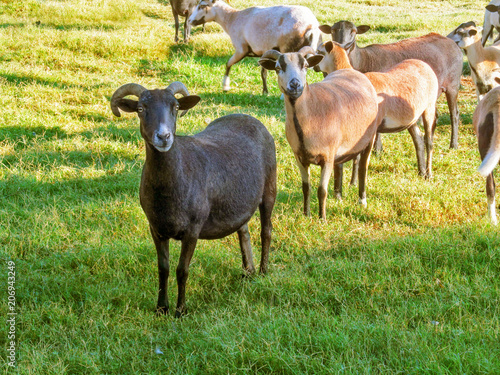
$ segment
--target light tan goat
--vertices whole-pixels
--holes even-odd
[[[316,49],[322,39],[318,21],[309,8],[302,6],[251,7],[241,10],[237,10],[221,0],[201,0],[190,17],[188,22],[193,25],[197,25],[213,21],[219,24],[230,37],[236,51],[226,64],[226,70],[223,81],[223,91],[230,91],[230,84],[229,73],[232,66],[247,56],[254,57],[262,56],[267,50],[274,49],[284,52],[295,52],[305,46],[311,46]],[[267,71],[262,68],[261,73],[263,84],[263,93],[267,93]]]
[[[406,59],[417,59],[426,62],[435,71],[439,84],[438,96],[445,92],[449,110],[451,122],[451,135],[450,148],[458,148],[458,137],[459,115],[457,102],[463,63],[463,58],[460,49],[449,39],[441,35],[433,33],[418,37],[405,39],[392,44],[374,44],[361,48],[356,46],[356,35],[364,33],[369,30],[369,26],[364,25],[356,27],[351,21],[339,21],[332,26],[324,25],[320,26],[321,31],[332,35],[332,40],[338,42],[348,53],[351,64],[355,69],[364,73],[377,71],[382,72],[387,70]]]
[[[483,47],[481,40],[481,34],[482,28],[475,26],[474,22],[470,21],[462,24],[447,36],[458,44],[458,46],[465,51],[471,70],[471,74],[475,84],[477,97],[479,102],[483,98],[485,94],[495,87],[499,85],[500,79],[500,45],[495,45],[487,47]]]
[[[366,195],[365,186],[370,154],[379,121],[378,116],[377,96],[374,88],[366,76],[354,70],[341,70],[328,75],[323,81],[308,85],[306,79],[307,68],[315,66],[322,58],[321,54],[304,57],[309,53],[316,53],[309,47],[305,47],[297,53],[281,53],[275,50],[266,51],[258,63],[266,69],[276,71],[278,76],[278,84],[285,97],[286,123],[286,137],[295,155],[301,174],[304,199],[304,214],[310,216],[310,193],[309,168],[311,164],[320,165],[321,169],[320,185],[318,188],[319,216],[326,220],[326,201],[329,181],[335,165],[343,163],[354,158],[361,153],[359,172],[359,202],[366,207]]]
[[[380,115],[383,119],[378,128],[379,133],[389,133],[400,132],[408,129],[412,137],[416,151],[419,174],[428,178],[432,177],[432,161],[433,137],[435,126],[435,107],[438,90],[438,80],[432,68],[426,63],[420,60],[408,59],[396,65],[385,72],[369,72],[365,74],[373,85],[378,95],[378,104]],[[325,57],[318,65],[322,72],[330,73],[340,69],[353,69],[346,51],[338,43],[329,41],[325,43],[318,51],[325,53]],[[417,121],[422,116],[425,133],[425,146],[427,153],[427,162],[424,161],[424,147]]]
[[[486,178],[486,189],[488,208],[488,215],[492,224],[497,224],[495,201],[495,184],[493,174],[493,169],[497,166],[500,159],[500,85],[487,93],[479,103],[473,115],[473,124],[476,135],[478,139],[478,146],[482,162],[478,170],[480,174]]]

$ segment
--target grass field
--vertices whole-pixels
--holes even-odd
[[[357,188],[345,188],[343,201],[334,201],[331,183],[326,222],[317,219],[317,197],[312,195],[312,218],[303,217],[300,175],[284,135],[284,110],[274,73],[269,74],[270,96],[263,96],[257,60],[248,58],[231,69],[233,91],[223,94],[221,87],[225,64],[232,52],[230,41],[217,24],[208,24],[205,34],[197,27],[189,44],[174,45],[174,29],[170,6],[153,0],[0,0],[0,260],[0,312],[5,320],[0,326],[1,369],[3,373],[36,374],[340,374],[500,374],[500,234],[486,219],[485,181],[475,172],[480,160],[471,124],[476,98],[470,75],[464,75],[459,100],[461,120],[459,150],[449,150],[450,122],[443,97],[438,106],[440,115],[435,140],[434,178],[429,181],[418,177],[412,142],[407,132],[384,136],[385,153],[371,160],[367,186],[368,208],[357,206]],[[188,315],[181,319],[154,316],[157,293],[156,254],[137,195],[145,150],[136,115],[115,118],[108,107],[111,94],[122,84],[134,82],[149,88],[161,88],[178,79],[203,100],[178,122],[178,133],[191,135],[203,129],[209,120],[231,113],[247,113],[261,120],[275,138],[278,157],[278,195],[273,217],[274,229],[268,276],[242,279],[241,260],[236,234],[219,241],[199,241],[191,267],[187,290]],[[296,1],[311,8],[321,24],[346,19],[373,27],[358,43],[389,42],[434,31],[445,35],[460,23],[471,20],[481,24],[486,1],[323,0]],[[8,280],[9,262],[15,271],[16,334],[16,370],[9,367]],[[255,217],[249,222],[257,265],[259,261],[259,222]],[[250,2],[232,0],[233,6],[274,5],[274,1]],[[171,245],[171,265],[176,268],[180,247],[177,241]],[[175,303],[177,285],[171,274],[169,285],[169,302]],[[312,168],[313,192],[319,181],[319,168]],[[321,76],[309,71],[309,82],[321,80]]]

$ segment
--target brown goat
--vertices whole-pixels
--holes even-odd
[[[377,131],[381,133],[389,133],[400,132],[407,129],[410,133],[416,150],[419,174],[428,178],[432,177],[432,163],[433,135],[435,127],[435,108],[438,85],[437,77],[429,65],[421,60],[409,59],[398,64],[385,72],[369,72],[365,74],[373,85],[378,95],[378,105],[380,114],[383,119]],[[324,49],[325,57],[318,65],[322,72],[330,73],[339,69],[353,69],[346,51],[338,43],[329,41],[320,50]],[[423,141],[416,121],[422,116],[425,132],[425,143],[427,154],[427,161],[425,167]]]
[[[321,180],[318,189],[319,217],[326,220],[326,202],[329,180],[334,167],[354,158],[361,153],[359,172],[359,202],[366,207],[366,197],[365,184],[371,149],[379,120],[378,116],[377,97],[375,90],[366,76],[354,70],[341,70],[328,75],[323,81],[308,85],[306,79],[306,69],[317,65],[322,59],[321,55],[305,57],[308,52],[316,52],[307,46],[297,53],[281,53],[274,50],[266,51],[258,63],[266,69],[276,71],[278,76],[278,84],[285,97],[286,123],[286,137],[294,153],[301,173],[305,215],[310,216],[310,193],[309,170],[310,164],[321,165]]]
[[[458,148],[458,137],[459,115],[457,102],[463,63],[462,53],[453,41],[441,35],[433,33],[418,37],[405,39],[395,43],[387,44],[374,44],[361,48],[356,46],[356,35],[364,33],[369,30],[369,26],[364,25],[356,27],[351,21],[339,21],[332,26],[326,25],[319,26],[321,31],[332,35],[332,40],[337,42],[348,51],[350,61],[354,69],[364,72],[382,72],[387,70],[406,59],[417,59],[426,62],[433,70],[438,80],[439,87],[438,96],[445,92],[450,114],[451,124],[451,135],[450,148]]]
[[[140,187],[140,202],[148,220],[158,256],[159,286],[157,309],[158,314],[166,314],[169,309],[167,290],[169,271],[169,239],[180,240],[182,244],[179,262],[176,272],[178,288],[178,298],[175,316],[179,317],[186,312],[185,296],[189,267],[198,239],[220,239],[237,231],[240,244],[244,271],[250,274],[255,272],[250,239],[247,223],[259,207],[260,213],[262,246],[260,272],[267,272],[272,227],[271,216],[276,196],[276,160],[274,140],[263,124],[251,116],[240,114],[228,115],[215,120],[203,131],[193,136],[179,136],[175,134],[178,111],[185,111],[196,105],[200,98],[189,94],[185,86],[179,82],[174,82],[164,90],[147,90],[138,84],[126,84],[117,89],[111,98],[111,107],[114,114],[120,117],[120,110],[127,112],[136,112],[140,120],[141,134],[145,140],[146,156]],[[138,96],[138,101],[123,98],[129,95]],[[176,93],[183,94],[182,98],[175,98]]]
[[[486,189],[488,209],[488,215],[492,224],[497,225],[495,201],[495,184],[493,174],[493,169],[497,166],[500,159],[500,85],[487,93],[479,103],[473,115],[473,122],[474,130],[478,139],[478,146],[482,162],[478,170],[480,174],[486,178]]]

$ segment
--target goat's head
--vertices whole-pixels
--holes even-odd
[[[356,27],[352,22],[346,21],[339,21],[331,26],[325,25],[320,26],[320,30],[324,33],[331,34],[332,40],[336,42],[346,50],[350,52],[355,45],[356,39],[356,34],[362,34],[366,32],[370,29],[371,26],[363,25]]]
[[[217,0],[200,0],[198,4],[189,18],[188,22],[194,26],[200,25],[214,20],[215,18],[215,12],[213,7]]]
[[[324,57],[319,64],[315,66],[315,71],[319,70],[328,74],[334,71],[341,69],[352,68],[348,58],[347,51],[338,43],[333,41],[329,41],[322,44],[318,47],[317,53],[323,55]]]
[[[120,110],[127,112],[136,112],[140,120],[141,135],[143,136],[144,140],[160,152],[165,152],[169,150],[173,143],[176,130],[176,122],[179,109],[183,111],[179,116],[183,116],[187,111],[198,103],[200,97],[189,94],[185,86],[180,82],[173,82],[165,89],[148,90],[138,84],[132,83],[126,84],[118,88],[112,96],[110,105],[115,116],[120,117]],[[124,99],[125,97],[131,95],[136,96],[139,100]],[[179,94],[184,96],[180,98],[174,97]]]
[[[293,99],[300,97],[307,82],[306,79],[307,68],[313,67],[319,63],[324,56],[315,53],[313,48],[307,46],[302,48],[299,52],[283,54],[275,50],[270,50],[264,53],[258,63],[266,69],[276,71],[278,76],[278,85],[283,93]]]
[[[481,27],[477,27],[473,21],[469,21],[460,25],[449,34],[446,36],[456,42],[460,48],[464,49],[473,44],[481,40],[481,33],[482,29]]]

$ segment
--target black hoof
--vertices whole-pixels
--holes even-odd
[[[156,309],[156,316],[163,316],[168,315],[169,311],[169,308],[165,306],[161,307],[158,306]]]

